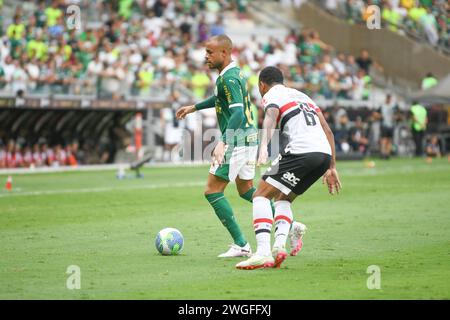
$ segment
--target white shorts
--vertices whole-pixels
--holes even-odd
[[[212,164],[209,172],[212,174],[228,181],[234,181],[238,175],[240,179],[245,180],[253,180],[255,176],[256,159],[257,155],[258,147],[257,145],[253,146],[246,146],[234,147],[231,152],[226,151],[225,156],[225,163],[220,166]]]

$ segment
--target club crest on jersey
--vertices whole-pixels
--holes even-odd
[[[292,186],[295,187],[300,180],[300,178],[297,178],[294,173],[289,172],[287,172],[283,175],[282,180],[288,183]]]

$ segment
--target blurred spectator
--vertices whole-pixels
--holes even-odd
[[[381,121],[382,117],[381,113],[376,110],[372,110],[368,118],[368,131],[369,149],[376,152],[379,151],[380,145],[382,127],[382,123]]]
[[[353,99],[358,100],[368,100],[370,96],[371,92],[372,79],[371,78],[364,70],[365,69],[360,69],[358,72],[356,77],[354,77],[354,82]]]
[[[366,126],[363,122],[361,117],[359,116],[358,116],[355,121],[354,126],[350,129],[349,134],[349,143],[353,151],[359,152],[363,154],[367,152],[369,143],[366,132],[367,132]]]
[[[175,113],[182,105],[179,100],[181,95],[178,92],[174,91],[171,96],[171,103],[170,107],[163,108],[160,113],[162,127],[164,132],[164,146],[163,161],[178,160],[178,154],[179,148],[182,142],[182,137],[184,125],[184,120],[180,121],[176,119]],[[175,159],[172,157],[175,156]]]
[[[397,107],[391,95],[387,94],[385,102],[382,105],[380,109],[381,117],[382,115],[381,134],[380,146],[381,148],[381,157],[385,159],[389,159],[392,151],[392,147],[394,132],[395,114],[397,110]]]
[[[438,83],[438,81],[431,72],[430,73],[426,73],[428,74],[422,79],[421,85],[421,89],[424,90],[428,89],[434,86]]]
[[[346,114],[342,114],[344,115],[341,115],[338,121],[338,126],[334,134],[336,147],[336,151],[341,152],[347,153],[350,152],[350,146],[349,142],[350,138],[349,125],[348,121],[349,122],[348,118]]]
[[[438,138],[439,137],[435,134],[431,136],[431,137],[427,142],[425,148],[426,155],[429,162],[431,161],[431,158],[440,157],[441,157],[441,150]]]
[[[420,24],[424,31],[426,36],[429,43],[435,46],[437,45],[439,40],[438,29],[438,25],[435,17],[430,7],[426,7],[426,14],[422,15],[419,20]]]
[[[382,67],[370,57],[370,55],[367,49],[362,49],[360,53],[360,56],[356,59],[356,63],[357,63],[360,69],[364,70],[366,74],[369,74],[372,66],[373,65],[377,70],[382,71]]]
[[[225,30],[223,22],[223,18],[224,17],[220,16],[215,20],[217,21],[213,24],[211,26],[210,32],[211,36],[215,36],[224,34],[225,32]]]
[[[198,70],[194,71],[194,72],[191,79],[191,87],[194,95],[197,99],[201,99],[205,98],[207,91],[207,90],[211,83],[211,81],[206,70],[206,68],[201,69],[203,70]]]
[[[424,141],[423,141],[426,128],[428,122],[427,111],[424,106],[420,105],[419,103],[415,101],[412,106],[410,112],[411,110],[412,126],[412,133],[415,145],[415,156],[423,156],[423,145]]]

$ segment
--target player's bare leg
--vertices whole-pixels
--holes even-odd
[[[250,202],[252,201],[253,195],[256,190],[253,185],[253,180],[244,180],[238,177],[236,177],[235,181],[237,190],[240,196],[244,199]]]
[[[224,191],[229,182],[210,173],[208,177],[206,189],[204,193],[205,197],[213,208],[216,214],[224,226],[225,226],[232,237],[234,242],[228,251],[218,256],[220,257],[232,257],[249,256],[251,252],[250,246],[242,233],[233,213],[232,209],[224,194]]]
[[[208,194],[220,192],[224,192],[225,189],[229,182],[216,176],[212,174],[209,174],[208,177],[206,186],[204,194],[206,195]]]

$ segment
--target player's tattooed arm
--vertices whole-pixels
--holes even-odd
[[[261,138],[259,154],[258,158],[257,165],[263,165],[267,163],[268,155],[268,145],[274,133],[277,124],[277,120],[280,112],[278,106],[274,105],[270,105],[266,107],[265,117],[263,121],[263,126]]]
[[[333,133],[323,115],[319,111],[318,115],[321,125],[326,135],[328,141],[330,145],[332,152],[332,158],[330,163],[330,167],[324,175],[323,178],[323,183],[326,183],[330,194],[334,194],[335,190],[338,194],[342,187],[336,167],[335,148],[334,137]]]

